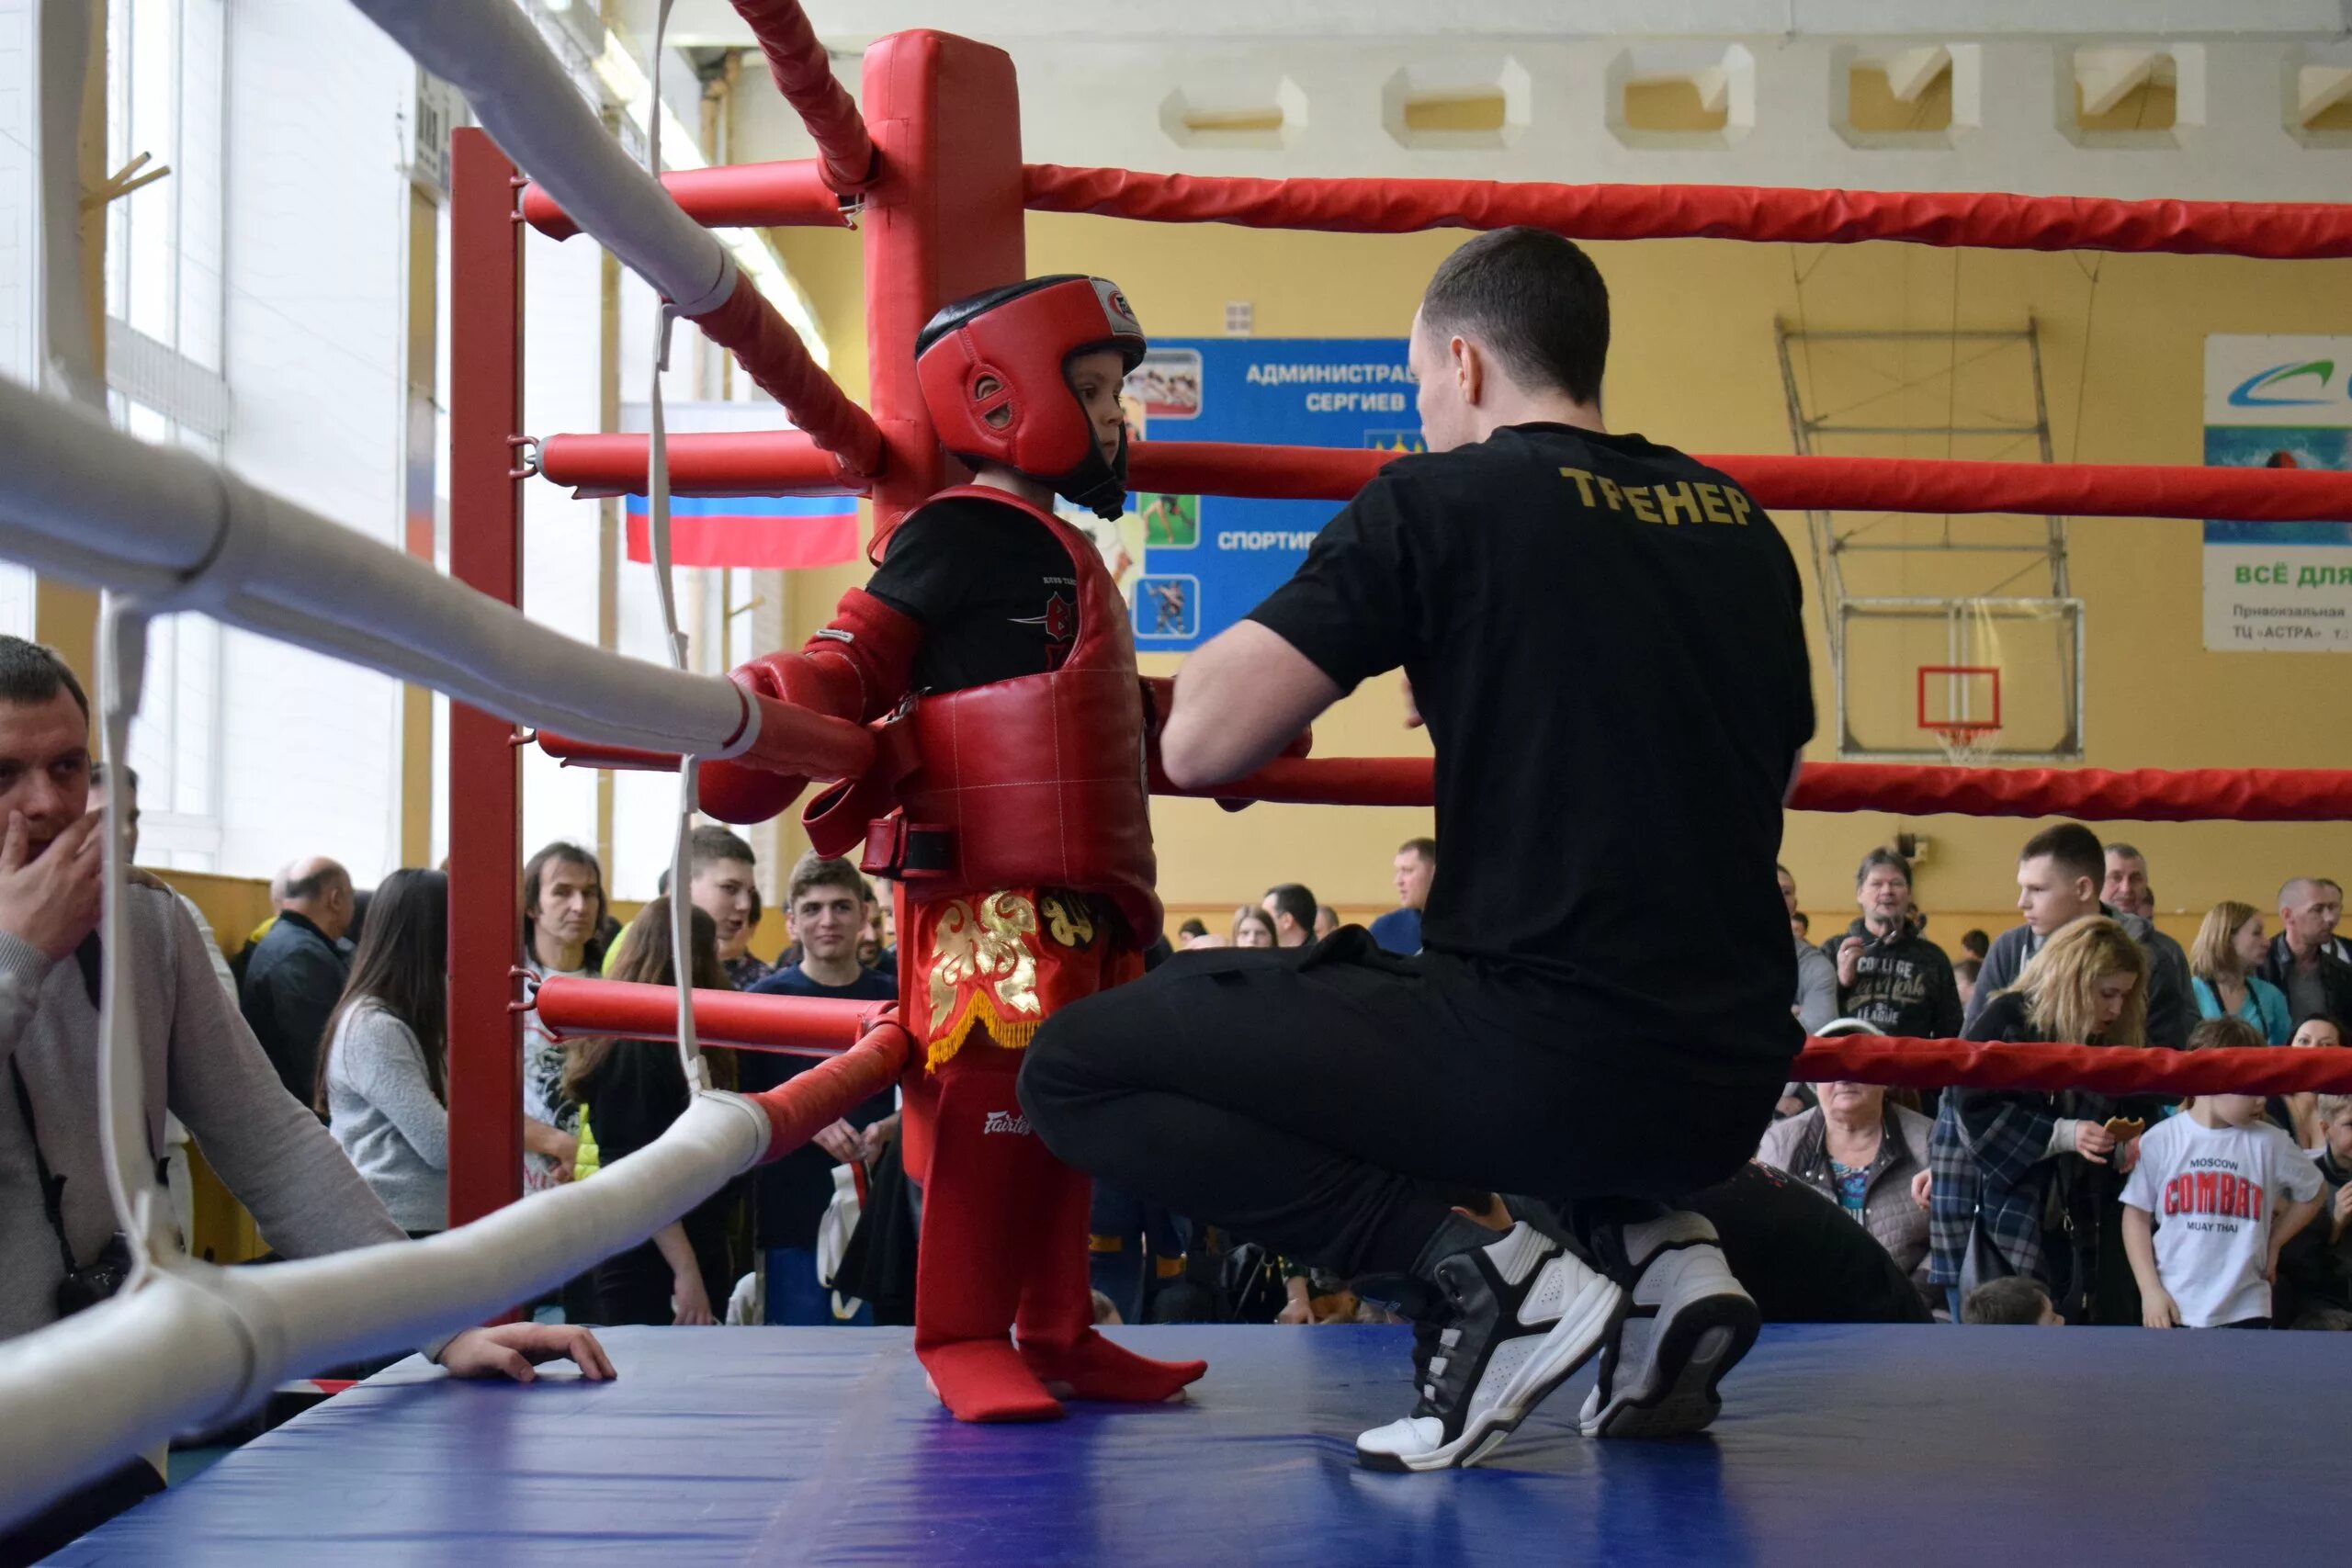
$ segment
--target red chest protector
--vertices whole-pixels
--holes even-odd
[[[811,802],[806,824],[820,852],[837,853],[863,837],[865,870],[902,876],[909,897],[924,899],[1017,887],[1053,887],[1100,894],[1118,908],[1138,949],[1159,939],[1162,922],[1145,781],[1144,710],[1126,606],[1091,540],[1052,513],[994,488],[966,487],[942,491],[939,498],[972,497],[1021,510],[1051,532],[1071,559],[1077,595],[1077,633],[1060,666],[1054,671],[913,699],[911,710],[890,725],[910,746],[882,749],[913,755],[894,791],[899,811],[883,821],[841,821],[842,811],[874,800],[866,790],[831,790]]]

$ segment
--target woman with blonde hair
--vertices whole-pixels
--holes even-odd
[[[2020,1274],[2048,1286],[2053,1301],[2081,1308],[2095,1296],[2109,1210],[2114,1207],[2116,1162],[2131,1157],[2107,1123],[2118,1113],[2114,1102],[2086,1091],[2048,1092],[1960,1088],[1944,1094],[1931,1141],[1930,1280],[1950,1291],[1955,1322],[1961,1295],[1986,1279]],[[2150,964],[2143,951],[2120,924],[2088,916],[2050,936],[2011,987],[1990,999],[1966,1032],[1972,1041],[2135,1046],[2144,1043]],[[2044,1224],[2054,1186],[2064,1201],[2075,1246],[2052,1247]],[[2110,1247],[2120,1259],[2120,1234]]]
[[[2231,899],[2215,905],[2207,914],[2188,953],[2194,1004],[2201,1020],[2236,1016],[2255,1026],[2269,1045],[2286,1045],[2291,1033],[2287,998],[2278,987],[2252,972],[2265,961],[2267,952],[2261,912],[2249,905]]]

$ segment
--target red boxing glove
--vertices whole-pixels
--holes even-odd
[[[697,769],[697,803],[703,813],[735,825],[757,825],[782,814],[806,790],[810,781],[806,776],[780,773],[729,760],[704,761]],[[729,680],[758,695],[780,696],[779,682],[770,667],[778,662],[805,659],[805,655],[778,654],[753,660],[729,673]],[[812,681],[795,682],[805,691],[812,690]]]
[[[867,723],[891,711],[905,694],[921,637],[921,624],[859,588],[844,593],[833,620],[796,653],[777,652],[752,660],[730,673],[730,679],[752,693],[853,722]],[[724,760],[699,765],[697,789],[702,810],[721,820],[744,826],[767,821],[786,810],[806,789],[810,780]]]

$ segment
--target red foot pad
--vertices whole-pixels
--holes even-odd
[[[944,1405],[960,1420],[974,1421],[1050,1420],[1063,1411],[1015,1350],[1009,1337],[1021,1299],[1041,1194],[1041,1167],[1056,1167],[1022,1116],[1014,1091],[1018,1055],[987,1043],[983,1034],[932,1077],[933,1095],[908,1097],[909,1118],[928,1122],[931,1145],[918,1260],[915,1348]]]
[[[1023,1338],[1019,1352],[1032,1372],[1046,1385],[1069,1390],[1067,1397],[1088,1400],[1147,1403],[1165,1402],[1206,1373],[1205,1360],[1170,1362],[1146,1358],[1126,1350],[1091,1328],[1075,1344],[1060,1347],[1042,1346]]]
[[[1057,1419],[1065,1415],[1064,1405],[1046,1390],[1006,1338],[991,1340],[967,1340],[917,1347],[917,1354],[929,1374],[930,1388],[956,1419],[975,1423],[1030,1422]]]
[[[1088,1241],[1091,1180],[1040,1148],[1030,1202],[1029,1256],[1016,1319],[1021,1354],[1030,1368],[1045,1383],[1069,1389],[1069,1398],[1156,1404],[1169,1399],[1206,1372],[1205,1361],[1164,1362],[1139,1356],[1103,1337],[1093,1328]]]

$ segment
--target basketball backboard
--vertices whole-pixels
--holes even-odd
[[[1843,604],[1838,625],[1844,645],[1836,694],[1840,756],[1856,760],[2079,761],[2083,754],[2083,620],[2081,602],[2071,599],[1852,598]]]

